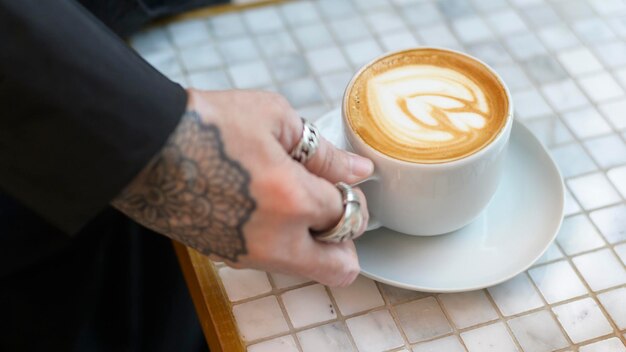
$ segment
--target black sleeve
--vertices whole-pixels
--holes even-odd
[[[158,152],[178,123],[185,109],[187,97],[184,89],[165,78],[137,55],[121,40],[73,0],[0,0],[0,190],[9,194],[64,231],[73,234],[106,206]]]

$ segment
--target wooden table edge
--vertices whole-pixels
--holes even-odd
[[[246,348],[239,335],[235,320],[232,312],[230,303],[226,296],[218,276],[216,268],[208,258],[195,250],[173,241],[174,246],[181,268],[195,307],[202,329],[211,352],[244,352]]]

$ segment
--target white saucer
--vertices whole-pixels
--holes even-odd
[[[556,237],[563,217],[564,201],[564,188],[561,176],[554,162],[540,143],[525,126],[515,121],[512,131],[505,172],[496,194],[484,212],[471,224],[452,233],[431,237],[420,237],[407,235],[384,228],[369,231],[356,241],[356,245],[362,269],[362,274],[383,283],[408,289],[433,292],[452,292],[476,290],[498,284],[511,278],[524,271],[541,256]],[[345,149],[345,141],[343,137],[340,110],[334,110],[315,122],[322,134],[336,146]]]

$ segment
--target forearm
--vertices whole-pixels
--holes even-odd
[[[136,221],[151,229],[199,250],[206,255],[214,254],[235,262],[239,256],[247,253],[246,241],[243,232],[243,227],[257,206],[250,194],[250,176],[247,170],[226,154],[220,130],[217,125],[204,122],[196,111],[186,111],[180,123],[162,150],[144,169],[138,176],[111,204]]]

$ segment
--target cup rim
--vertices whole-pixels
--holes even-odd
[[[494,145],[507,134],[506,131],[510,129],[514,120],[513,111],[514,110],[512,97],[509,88],[499,74],[489,65],[482,60],[466,53],[453,49],[435,46],[421,46],[417,47],[387,52],[376,57],[360,67],[358,71],[354,74],[345,89],[344,92],[341,105],[341,113],[346,134],[349,129],[351,134],[370,150],[378,156],[397,162],[408,165],[418,165],[422,167],[435,168],[443,166],[470,164],[474,159],[479,158],[493,148]],[[346,113],[348,101],[347,96],[356,79],[366,70],[380,60],[386,57],[416,50],[436,50],[448,52],[460,55],[475,61],[484,66],[488,71],[492,73],[503,88],[508,102],[508,111],[506,117],[506,122],[493,139],[486,145],[477,151],[465,157],[449,161],[430,163],[413,162],[395,158],[381,152],[370,145],[364,140],[354,131],[349,126]]]

